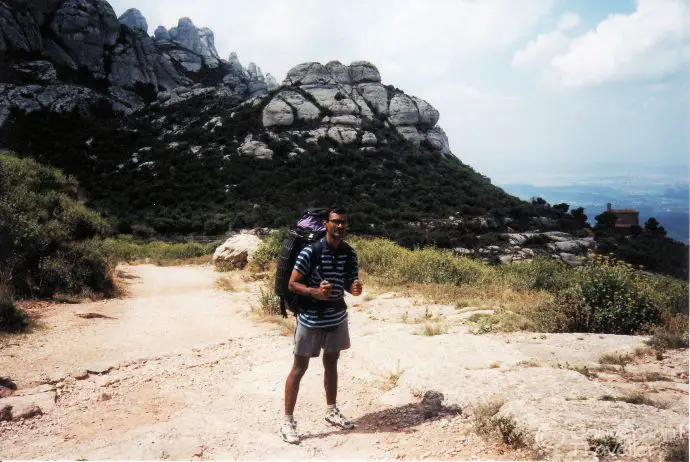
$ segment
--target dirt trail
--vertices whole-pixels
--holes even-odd
[[[516,451],[485,441],[472,432],[466,405],[497,393],[509,399],[529,395],[549,404],[563,393],[613,393],[611,386],[590,382],[579,373],[552,366],[567,362],[593,363],[602,351],[639,347],[642,339],[622,336],[591,336],[586,343],[567,336],[536,337],[529,334],[469,335],[466,327],[456,323],[447,335],[428,337],[414,334],[420,326],[400,322],[401,313],[432,310],[452,321],[464,317],[451,307],[425,306],[386,294],[373,298],[348,298],[353,347],[341,357],[339,405],[359,426],[352,432],[339,431],[324,422],[323,374],[320,360],[313,360],[301,386],[296,415],[303,440],[299,446],[287,445],[276,435],[282,414],[284,378],[290,367],[292,338],[281,334],[277,325],[255,322],[249,314],[258,297],[258,283],[243,283],[239,273],[232,273],[234,292],[217,289],[214,282],[221,276],[208,266],[164,267],[142,265],[119,267],[130,292],[125,299],[52,307],[46,312],[40,329],[25,336],[5,338],[0,346],[0,376],[9,376],[19,386],[16,394],[2,402],[30,392],[44,415],[0,423],[0,459],[117,459],[124,460],[181,459],[424,459],[518,459],[532,456],[529,450]],[[677,383],[680,389],[663,395],[680,411],[652,409],[664,421],[676,419],[687,427],[687,413],[679,403],[687,402],[687,383]],[[668,357],[666,372],[687,370],[687,355]],[[447,401],[421,404],[422,395],[430,390],[443,392]],[[543,367],[521,369],[515,365],[528,361],[543,361]],[[610,426],[604,417],[599,424]]]

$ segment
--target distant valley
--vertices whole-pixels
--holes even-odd
[[[688,184],[687,167],[681,166],[672,173],[649,172],[645,175],[638,172],[624,175],[598,175],[580,176],[570,175],[554,176],[548,182],[544,181],[542,185],[504,181],[497,184],[506,191],[524,200],[529,200],[533,197],[541,197],[551,204],[566,203],[572,208],[583,207],[590,223],[595,224],[595,217],[606,209],[607,203],[611,203],[613,208],[632,208],[640,211],[640,226],[650,217],[655,217],[667,231],[669,237],[687,244],[689,240],[690,206],[689,202],[690,190]]]

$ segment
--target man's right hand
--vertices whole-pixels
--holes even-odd
[[[330,296],[332,290],[332,286],[327,280],[323,280],[318,288],[312,289],[312,297],[322,300],[327,300]]]

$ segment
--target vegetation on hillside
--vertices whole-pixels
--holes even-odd
[[[635,265],[641,266],[652,271],[667,274],[688,280],[688,246],[667,237],[665,230],[653,216],[647,220],[643,227],[635,226],[625,232],[615,228],[616,216],[609,212],[605,212],[595,217],[596,223],[594,230],[597,236],[598,251],[605,254],[613,254],[618,258]]]
[[[497,243],[495,233],[545,228],[586,236],[587,219],[581,208],[570,210],[568,204],[551,205],[539,198],[527,203],[509,195],[456,158],[444,158],[426,146],[415,147],[378,120],[365,122],[363,127],[387,142],[364,152],[358,144],[340,145],[328,139],[315,140],[288,130],[315,128],[314,122],[268,132],[262,128],[261,113],[271,94],[257,104],[207,95],[195,97],[179,105],[159,106],[118,119],[106,107],[94,108],[99,118],[84,118],[76,113],[68,114],[14,112],[0,135],[0,143],[76,177],[86,194],[87,205],[98,211],[117,232],[143,238],[196,234],[219,236],[231,229],[258,227],[291,227],[302,210],[315,202],[324,205],[339,203],[351,210],[351,230],[359,234],[385,237],[406,247],[476,248]],[[612,253],[618,258],[656,272],[688,278],[688,247],[646,229],[630,237],[598,228],[596,235],[599,253]],[[247,138],[263,141],[274,153],[273,159],[259,159],[238,154],[238,149]]]
[[[278,227],[291,225],[304,207],[315,201],[326,204],[338,202],[352,209],[352,231],[390,237],[405,245],[474,246],[480,228],[470,222],[473,217],[486,216],[496,218],[497,230],[506,229],[502,219],[509,218],[513,229],[519,230],[531,227],[530,218],[535,215],[550,216],[559,219],[570,215],[548,207],[537,207],[509,195],[459,160],[444,158],[424,146],[416,148],[377,120],[367,127],[388,143],[366,153],[354,145],[342,146],[325,138],[315,142],[297,134],[281,140],[266,134],[261,123],[262,105],[238,105],[236,101],[201,96],[177,106],[152,108],[149,112],[136,114],[124,119],[85,119],[75,114],[15,113],[2,136],[3,142],[17,151],[58,167],[75,176],[88,194],[89,203],[117,225],[119,232],[128,233],[142,229],[162,235],[191,233],[213,235],[234,228],[261,226]],[[237,154],[237,150],[248,135],[265,142],[274,152],[274,159],[258,159]],[[457,222],[427,225],[427,221],[455,216]],[[216,124],[207,124],[215,116]]]

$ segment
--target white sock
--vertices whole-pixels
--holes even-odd
[[[336,407],[336,404],[327,404],[327,412],[333,411]]]
[[[293,415],[286,415],[284,416],[284,420],[286,423],[290,423],[294,421]]]

